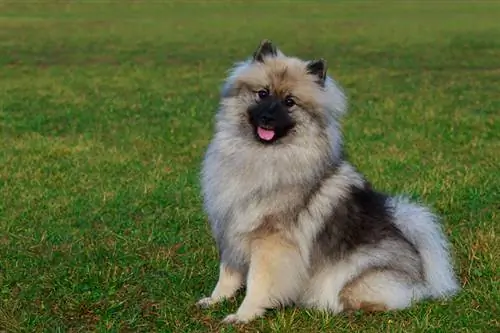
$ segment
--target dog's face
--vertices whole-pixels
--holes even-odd
[[[332,120],[332,109],[338,108],[339,97],[343,100],[341,93],[327,76],[327,66],[325,60],[305,61],[291,57],[287,57],[266,39],[259,46],[250,60],[238,66],[226,82],[223,93],[223,106],[224,114],[222,118],[237,134],[262,145],[271,145],[291,143],[298,139],[321,135]]]

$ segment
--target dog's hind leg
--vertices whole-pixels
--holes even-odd
[[[344,287],[340,294],[340,300],[343,305],[344,310],[357,310],[374,311],[397,310],[405,308],[411,305],[412,301],[416,301],[422,298],[425,293],[425,288],[423,284],[412,280],[407,277],[402,273],[389,270],[373,270],[365,273]]]
[[[243,281],[243,274],[240,272],[231,268],[222,262],[220,265],[219,279],[210,297],[203,298],[197,302],[197,305],[204,307],[207,307],[228,298],[232,297],[236,292],[242,285]]]
[[[247,288],[245,298],[236,313],[228,316],[223,321],[227,323],[240,322],[247,322],[264,314],[266,309],[275,307],[279,305],[295,299],[300,291],[301,283],[306,270],[298,250],[295,246],[282,238],[277,234],[272,234],[259,237],[252,241],[250,265],[247,280]]]

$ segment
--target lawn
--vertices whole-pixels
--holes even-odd
[[[273,2],[200,1],[69,2],[0,2],[0,331],[13,332],[358,332],[498,332],[500,325],[499,247],[500,203],[500,2],[361,2],[307,1]],[[405,193],[430,205],[440,214],[452,244],[456,267],[463,290],[451,300],[422,302],[406,311],[380,314],[356,313],[336,316],[292,308],[269,311],[265,317],[245,326],[220,325],[224,316],[236,310],[244,295],[208,310],[197,309],[194,304],[199,298],[210,293],[218,277],[218,256],[202,208],[199,179],[200,162],[211,135],[221,82],[232,63],[249,56],[262,38],[270,38],[286,52],[305,58],[326,58],[330,72],[346,90],[350,99],[350,112],[343,121],[347,149],[351,161],[380,189],[390,193]]]

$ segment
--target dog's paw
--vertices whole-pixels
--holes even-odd
[[[217,301],[210,297],[206,297],[201,299],[195,304],[199,307],[203,308],[207,308],[216,303],[217,303]]]
[[[227,324],[228,323],[241,324],[248,323],[259,317],[261,317],[264,313],[264,309],[254,309],[251,311],[241,311],[241,309],[235,313],[227,316],[222,322]]]
[[[226,324],[241,324],[246,323],[250,320],[246,318],[243,318],[237,314],[232,314],[225,317],[222,322]]]

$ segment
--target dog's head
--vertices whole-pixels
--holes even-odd
[[[287,144],[306,139],[310,140],[325,134],[328,128],[345,110],[345,98],[343,92],[327,74],[327,65],[324,59],[306,61],[285,55],[268,40],[263,40],[248,61],[237,64],[226,81],[223,89],[221,114],[219,118],[220,125],[225,127],[238,136],[243,136],[247,139],[264,146],[274,146],[278,144]]]

